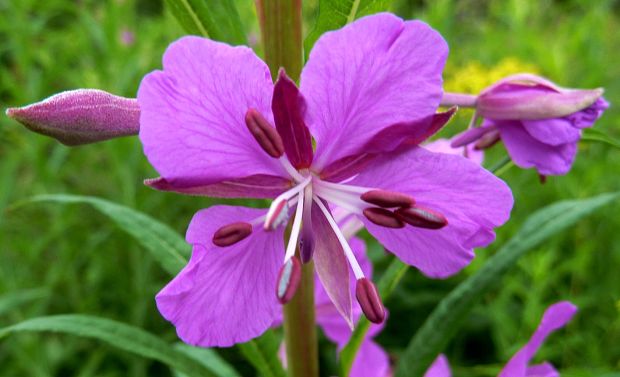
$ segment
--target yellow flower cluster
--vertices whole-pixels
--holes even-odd
[[[502,59],[495,67],[486,67],[477,61],[473,61],[462,66],[456,67],[447,66],[446,71],[444,86],[445,91],[459,93],[476,94],[493,83],[511,74],[528,72],[529,73],[538,73],[538,69],[535,65],[525,62],[513,57]]]

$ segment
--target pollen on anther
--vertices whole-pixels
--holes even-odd
[[[233,245],[249,236],[252,232],[252,225],[248,223],[244,222],[237,222],[221,227],[214,233],[212,241],[217,246],[224,247]]]
[[[448,223],[448,221],[444,215],[436,211],[419,206],[413,206],[415,207],[401,208],[395,211],[397,218],[410,225],[417,227],[429,229],[439,229],[445,227]]]
[[[280,158],[284,153],[284,145],[282,139],[275,128],[269,124],[269,123],[256,109],[249,109],[245,116],[245,120],[247,128],[260,146],[267,154],[274,158]]]
[[[389,191],[385,190],[378,190],[371,190],[364,193],[359,197],[364,201],[384,208],[405,207],[412,206],[415,202],[413,198],[408,195],[402,193]]]
[[[294,256],[284,263],[280,270],[276,290],[276,295],[280,304],[285,304],[293,298],[299,285],[301,278],[301,264],[298,258]]]
[[[377,225],[390,228],[402,228],[405,226],[404,222],[395,215],[394,212],[384,208],[371,207],[363,210],[364,216],[370,221]]]

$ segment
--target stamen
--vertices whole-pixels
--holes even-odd
[[[358,279],[364,278],[364,274],[356,259],[352,250],[338,226],[328,210],[322,202],[315,194],[312,198],[319,207],[328,221],[331,227],[338,239],[342,247],[357,280]]]
[[[299,193],[297,206],[295,215],[291,229],[290,237],[288,242],[284,261],[286,262],[294,256],[297,245],[297,242],[300,231],[304,204],[304,189]]]
[[[500,139],[500,135],[499,130],[495,129],[493,129],[482,136],[474,146],[475,150],[483,150],[491,147],[497,143]]]
[[[311,217],[312,199],[312,185],[307,185],[303,192],[304,200],[304,206],[302,218],[303,218],[303,224],[301,232],[300,245],[300,254],[302,263],[308,263],[312,258],[314,251],[315,243]]]
[[[345,184],[340,184],[322,180],[318,179],[315,181],[315,185],[317,185],[340,191],[351,192],[362,194],[373,189],[374,188],[370,188]]]
[[[477,127],[479,128],[471,128],[461,133],[454,138],[450,145],[452,148],[456,148],[464,146],[478,140],[490,130],[487,128]]]
[[[217,230],[214,234],[212,240],[215,245],[221,247],[225,247],[233,245],[249,236],[252,232],[252,225],[248,223],[244,222],[237,222],[222,227]]]
[[[360,200],[358,194],[353,194],[341,191],[334,190],[323,187],[315,187],[318,189],[315,191],[316,195],[336,205],[345,209],[350,212],[361,214],[363,209],[366,205]]]
[[[361,199],[366,202],[382,207],[386,208],[401,207],[407,207],[415,205],[415,200],[408,195],[402,193],[383,190],[378,189],[376,190],[371,190],[361,195]]]
[[[370,321],[374,323],[379,324],[383,322],[385,318],[385,310],[375,285],[367,278],[362,278],[357,280],[356,287],[356,297],[361,307],[364,314],[368,319]]]
[[[255,139],[265,152],[274,158],[280,158],[284,153],[284,145],[282,140],[277,131],[257,110],[250,108],[245,115],[246,126]]]
[[[418,206],[407,208],[401,208],[395,211],[395,215],[401,220],[413,226],[428,229],[438,229],[442,228],[448,224],[448,221],[444,215],[438,212]]]
[[[281,268],[278,278],[278,283],[276,289],[276,295],[280,304],[285,304],[293,298],[299,285],[301,278],[301,264],[297,257],[293,257],[285,262]]]
[[[363,213],[366,218],[375,224],[381,226],[391,228],[402,228],[406,225],[391,211],[383,208],[373,207],[363,209]]]
[[[288,217],[288,204],[287,202],[305,188],[312,180],[312,176],[307,176],[302,182],[285,192],[279,195],[271,204],[265,218],[264,229],[268,231],[274,229],[285,221]]]

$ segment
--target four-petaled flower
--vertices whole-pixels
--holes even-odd
[[[326,33],[317,42],[301,75],[299,90],[282,70],[274,85],[267,65],[247,47],[235,47],[197,37],[184,37],[167,48],[163,61],[164,70],[150,73],[143,80],[137,96],[141,111],[140,136],[146,156],[162,177],[146,181],[154,188],[188,194],[232,198],[273,198],[269,210],[219,205],[197,212],[189,226],[186,240],[194,246],[190,263],[155,298],[162,315],[174,324],[180,337],[187,343],[203,346],[227,346],[256,337],[271,325],[280,310],[278,304],[291,298],[299,281],[300,263],[313,260],[321,283],[338,311],[352,327],[353,321],[349,266],[356,279],[356,297],[369,320],[380,323],[386,315],[374,285],[366,277],[331,212],[338,207],[359,218],[367,228],[390,252],[430,277],[446,277],[459,271],[473,259],[473,248],[489,244],[495,238],[493,228],[507,221],[514,199],[505,183],[465,158],[429,152],[417,146],[447,122],[454,110],[436,114],[442,95],[441,76],[448,50],[442,36],[420,21],[404,21],[390,14],[380,14],[360,19],[338,31]],[[287,248],[283,241],[287,219],[294,212]],[[301,262],[294,254],[299,243]]]

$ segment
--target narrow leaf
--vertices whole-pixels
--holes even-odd
[[[44,202],[53,202],[67,204],[73,203],[78,204],[88,204],[112,220],[123,230],[135,238],[169,274],[175,275],[186,265],[190,250],[190,247],[179,234],[166,225],[144,214],[127,207],[94,197],[56,194],[36,196],[21,204]]]
[[[358,323],[348,343],[342,350],[340,354],[340,366],[341,376],[348,376],[351,369],[357,353],[371,325],[370,321],[367,320],[366,317],[362,317]],[[408,269],[408,266],[395,257],[379,281],[377,287],[381,297],[384,302],[388,300],[397,285]]]
[[[44,288],[34,288],[36,289],[31,289],[16,291],[0,296],[0,315],[4,314],[24,304],[44,298],[50,294],[48,290]]]
[[[246,44],[246,38],[242,24],[234,1],[185,0],[165,0],[168,6],[183,28],[190,34],[198,35],[225,42],[235,45]]]
[[[239,373],[225,360],[214,350],[209,348],[203,348],[195,347],[182,343],[177,343],[174,347],[180,352],[192,358],[208,369],[213,372],[213,374],[219,377],[240,377]],[[175,370],[176,377],[190,377],[185,374]]]
[[[589,128],[584,131],[581,141],[599,142],[607,144],[615,148],[620,149],[620,141],[611,137],[603,131],[593,128]]]
[[[304,41],[304,47],[306,56],[306,60],[314,44],[322,34],[328,31],[338,29],[360,17],[387,10],[391,1],[385,0],[319,0],[319,14],[315,26]]]
[[[286,377],[287,375],[278,356],[278,351],[281,342],[273,331],[269,330],[260,337],[245,343],[237,345],[238,348],[245,357],[257,370],[262,377]]]
[[[477,302],[491,289],[499,285],[502,277],[522,256],[547,239],[572,225],[584,217],[617,199],[620,193],[607,193],[592,198],[559,202],[539,210],[529,217],[519,232],[501,248],[498,253],[489,259],[483,267],[458,286],[441,301],[412,339],[399,361],[395,377],[422,376],[437,356],[445,347],[466,319]]]
[[[13,333],[24,332],[53,332],[67,334],[96,339],[107,343],[122,350],[162,362],[172,368],[192,377],[213,377],[217,376],[199,362],[174,348],[157,337],[139,328],[104,318],[82,315],[56,315],[30,319],[11,326],[0,329],[0,338],[5,337]]]

